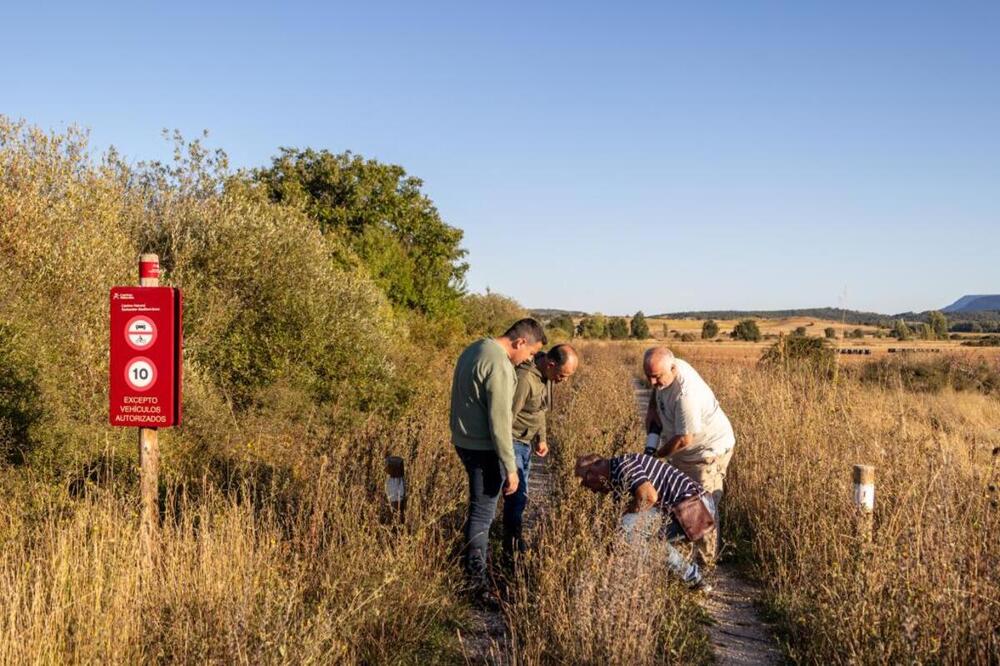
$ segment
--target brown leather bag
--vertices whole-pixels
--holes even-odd
[[[673,505],[670,510],[675,519],[690,542],[696,542],[715,527],[715,521],[711,513],[702,500],[701,496],[693,496]]]

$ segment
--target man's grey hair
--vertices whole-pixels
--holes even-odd
[[[657,361],[664,360],[672,364],[675,357],[672,351],[665,347],[654,347],[646,350],[643,361],[644,366],[648,366]]]

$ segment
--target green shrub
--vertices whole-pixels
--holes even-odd
[[[704,322],[702,328],[701,337],[704,339],[714,339],[719,333],[719,325],[713,320],[709,319]]]
[[[0,322],[0,461],[19,463],[24,461],[26,452],[31,448],[32,428],[42,419],[41,396],[37,381],[37,371],[30,353],[24,348],[13,326]]]
[[[609,322],[607,328],[607,336],[614,340],[623,340],[629,337],[629,328],[624,318],[620,317],[614,317]]]
[[[836,333],[835,329],[831,327],[827,327],[824,331],[825,339],[836,339]]]
[[[780,337],[776,343],[765,350],[760,359],[761,365],[779,367],[788,370],[804,371],[828,378],[835,378],[837,373],[837,365],[835,353],[825,338],[792,335]]]
[[[650,331],[644,313],[641,311],[637,311],[630,321],[630,336],[637,339],[648,339],[650,336]]]
[[[466,331],[470,336],[497,336],[501,334],[513,323],[519,319],[528,316],[527,311],[514,299],[488,291],[486,294],[467,294],[462,299],[462,317],[465,323]]]
[[[957,358],[945,357],[924,361],[912,360],[904,356],[896,359],[881,359],[867,363],[861,368],[860,375],[861,380],[867,383],[888,387],[901,387],[909,391],[932,393],[936,393],[948,388],[958,391],[970,391],[985,394],[992,394],[1000,390],[1000,372],[984,362],[973,363]]]
[[[748,319],[738,322],[731,333],[731,337],[735,339],[753,342],[758,342],[761,338],[761,333],[756,321],[752,319]]]

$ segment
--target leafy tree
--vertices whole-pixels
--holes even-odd
[[[515,321],[528,315],[518,302],[513,299],[487,290],[487,294],[468,294],[462,298],[462,318],[465,324],[467,333],[471,335],[492,336],[500,335]]]
[[[832,379],[836,377],[837,369],[835,353],[827,340],[819,337],[794,336],[783,336],[763,353],[761,359],[762,365],[782,368],[787,371],[795,370],[799,371],[803,370]]]
[[[746,319],[737,323],[730,335],[735,339],[754,342],[761,340],[761,333],[756,321],[752,319]]]
[[[931,340],[936,339],[935,334],[933,330],[929,324],[925,323],[921,323],[919,329],[919,334],[921,339],[926,340]]]
[[[857,328],[852,331],[852,338],[857,339],[863,339],[864,337],[864,333],[863,329]]]
[[[638,339],[648,339],[650,336],[650,331],[644,314],[642,311],[638,311],[633,317],[630,323],[630,331],[631,337]]]
[[[702,339],[714,339],[719,333],[719,326],[714,320],[710,319],[703,323],[701,335]]]
[[[799,326],[793,331],[792,335],[796,337],[805,337],[807,334],[807,329],[803,326]]]
[[[585,317],[581,320],[577,328],[577,334],[584,338],[593,339],[599,339],[608,337],[607,326],[607,319],[603,314],[595,313],[593,315]]]
[[[938,311],[933,311],[929,313],[929,324],[935,338],[942,340],[948,339],[948,321],[945,315]]]
[[[911,339],[913,334],[911,330],[902,319],[898,319],[893,328],[892,335],[900,341]]]
[[[253,171],[253,178],[263,186],[271,200],[302,209],[317,222],[322,233],[339,235],[360,258],[375,281],[396,306],[419,311],[433,316],[455,314],[458,308],[468,264],[464,262],[466,251],[460,247],[463,232],[446,224],[429,198],[421,190],[422,180],[408,175],[402,167],[366,159],[348,152],[336,154],[323,150],[283,148],[270,167]]]
[[[623,340],[629,337],[629,328],[624,318],[620,317],[613,317],[608,324],[607,331],[608,337],[614,340]]]
[[[832,339],[836,338],[836,330],[832,327],[828,327],[824,330],[825,338]]]
[[[568,315],[563,314],[550,319],[547,325],[548,328],[561,330],[571,337],[575,334],[576,327],[571,317]]]

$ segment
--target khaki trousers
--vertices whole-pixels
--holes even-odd
[[[718,519],[718,512],[722,499],[724,481],[733,450],[731,449],[723,455],[704,458],[695,458],[685,457],[683,450],[667,459],[669,463],[700,484],[713,498],[716,508],[716,529],[694,544],[695,555],[700,565],[708,567],[714,566],[721,546],[721,525]]]

